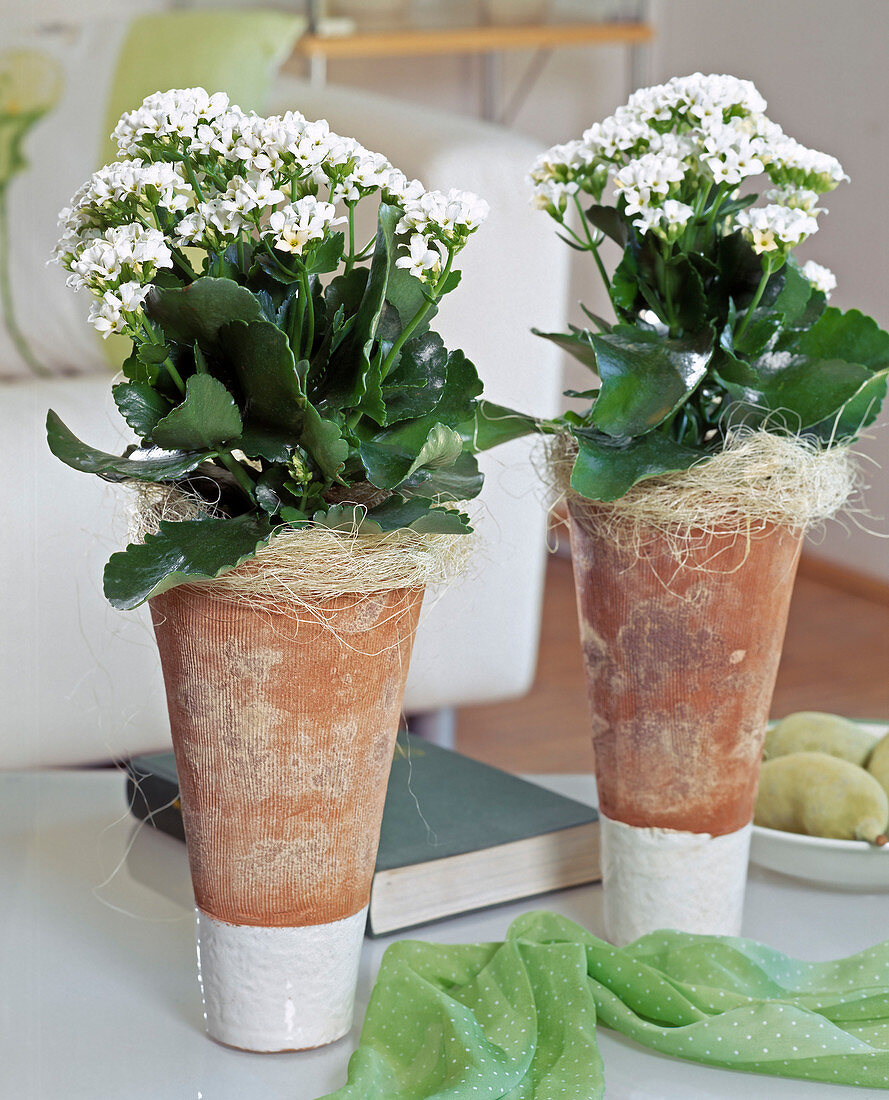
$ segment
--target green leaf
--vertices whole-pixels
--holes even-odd
[[[745,307],[755,292],[761,280],[763,272],[762,261],[739,230],[720,239],[717,251],[717,262],[719,269],[719,278],[714,285],[714,294],[719,294],[726,309],[729,299],[733,299],[739,308]]]
[[[407,528],[421,533],[434,534],[463,534],[472,530],[467,516],[458,510],[432,507],[427,499],[413,498],[406,500],[398,494],[394,494],[389,499],[369,513],[368,519],[385,531],[401,528]]]
[[[831,306],[826,309],[818,321],[799,338],[796,348],[801,353],[815,358],[838,359],[850,363],[861,364],[873,370],[881,369],[889,365],[889,333],[882,330],[872,318],[855,309],[844,312]]]
[[[629,238],[629,233],[626,220],[615,207],[596,204],[589,206],[586,212],[586,218],[599,230],[612,240],[616,242],[621,248],[625,247]]]
[[[406,269],[397,267],[390,270],[385,299],[397,310],[403,327],[428,300],[426,285],[415,277]],[[422,323],[426,326],[438,310],[433,306]]]
[[[327,478],[337,479],[349,456],[349,443],[342,438],[341,428],[336,422],[322,417],[318,411],[311,403],[307,403],[304,413],[304,420],[300,442],[309,453]]]
[[[356,407],[367,391],[366,376],[371,367],[370,355],[385,300],[390,270],[394,268],[394,227],[401,214],[396,208],[382,203],[379,212],[379,221],[374,254],[365,290],[351,326],[344,338],[332,352],[329,361],[316,382],[318,392],[316,403],[337,411],[346,407]]]
[[[670,281],[672,298],[678,322],[686,334],[696,333],[707,326],[708,300],[702,277],[687,259],[681,258],[667,267],[666,278]]]
[[[593,334],[587,330],[577,330],[571,333],[547,333],[532,327],[533,334],[549,340],[567,352],[580,362],[595,372],[597,371],[597,363],[595,349],[592,342]]]
[[[606,437],[577,436],[578,454],[571,476],[571,486],[581,495],[591,500],[610,501],[620,498],[635,484],[647,478],[670,472],[685,470],[704,457],[703,453],[675,442],[663,432],[654,431],[623,445],[617,445]]]
[[[314,275],[328,273],[337,269],[344,252],[344,234],[340,232],[326,237],[318,247],[311,254],[306,266],[309,274]]]
[[[804,313],[811,297],[813,292],[813,286],[802,273],[796,260],[791,255],[784,266],[784,284],[780,292],[775,299],[773,307],[776,312],[782,315],[786,326],[793,326]]]
[[[416,471],[399,484],[397,492],[406,497],[419,496],[430,499],[438,499],[442,501],[459,501],[473,499],[481,492],[484,479],[474,455],[464,451],[452,465],[436,469],[424,467]]]
[[[109,481],[121,481],[127,479],[155,482],[174,480],[194,470],[204,461],[215,456],[215,451],[188,452],[163,450],[159,447],[133,448],[125,456],[115,456],[87,446],[74,435],[54,412],[49,411],[46,424],[48,445],[53,454],[72,469],[95,474]]]
[[[628,247],[612,275],[610,297],[616,311],[627,319],[633,318],[640,307],[639,281],[640,276],[638,263],[632,250]]]
[[[155,425],[152,434],[153,441],[160,446],[170,449],[186,450],[209,449],[239,437],[242,429],[241,416],[233,397],[219,380],[208,374],[195,374],[186,380],[186,399]]]
[[[250,291],[230,279],[204,277],[185,287],[169,289],[153,288],[145,302],[145,310],[148,316],[159,324],[168,338],[189,345],[197,341],[203,348],[214,349],[218,342],[219,330],[225,325],[235,320],[251,321],[262,319],[264,315],[260,302]]]
[[[237,442],[237,449],[241,450],[248,458],[262,458],[269,462],[276,463],[285,463],[289,460],[293,446],[293,439],[291,435],[253,426],[243,431]]]
[[[442,398],[447,378],[449,357],[439,334],[428,332],[418,336],[413,336],[404,345],[398,358],[396,367],[383,382],[382,397],[385,403],[385,418],[382,424],[391,424],[405,419],[418,417],[430,413]]]
[[[492,448],[513,439],[539,431],[539,423],[537,419],[496,404],[483,400],[478,403],[474,417],[460,424],[458,429],[471,452],[476,453]]]
[[[626,439],[646,433],[657,426],[682,404],[705,376],[712,354],[712,336],[709,330],[692,340],[674,340],[628,326],[618,326],[611,334],[589,336],[595,349],[602,386],[592,414],[592,423],[601,431],[616,438]]]
[[[292,433],[295,437],[301,431],[306,400],[302,391],[295,361],[287,336],[279,327],[264,320],[251,322],[235,321],[226,325],[221,331],[228,355],[232,361],[243,391],[246,404],[245,417],[249,427],[259,426],[281,432]]]
[[[173,407],[170,401],[147,383],[128,382],[118,384],[112,387],[112,391],[116,405],[127,424],[142,438],[150,438],[154,427]]]
[[[463,441],[459,433],[439,422],[427,428],[424,420],[406,421],[394,429],[383,432],[360,444],[360,452],[370,483],[381,489],[393,489],[421,467],[436,468],[453,464],[462,452]]]
[[[768,353],[751,364],[726,363],[721,359],[720,365],[725,373],[719,375],[732,399],[727,414],[730,423],[757,427],[765,423],[794,432],[808,429],[835,415],[874,376],[867,367],[838,360],[813,359],[807,356],[781,353]]]
[[[735,350],[743,355],[755,357],[761,355],[769,345],[770,341],[782,328],[784,321],[781,313],[763,312],[758,310],[753,315],[754,319],[749,323],[738,342],[734,346]]]
[[[112,606],[122,610],[133,609],[152,597],[185,582],[212,579],[252,557],[260,547],[270,540],[274,530],[266,516],[249,514],[232,519],[201,519],[185,521],[160,521],[158,533],[147,535],[143,544],[131,544],[125,551],[112,555],[104,571],[104,591]]]
[[[849,442],[857,438],[861,431],[872,423],[878,415],[887,392],[887,379],[889,372],[888,368],[871,376],[848,401],[846,401],[836,413],[811,427],[810,431],[829,443],[840,441]]]

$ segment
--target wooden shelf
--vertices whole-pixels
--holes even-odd
[[[306,34],[296,44],[295,53],[306,58],[348,59],[401,56],[424,56],[440,54],[464,54],[611,44],[634,45],[649,41],[654,33],[651,24],[633,21],[615,22],[520,25],[489,25],[448,29],[415,29],[357,33],[341,36]]]

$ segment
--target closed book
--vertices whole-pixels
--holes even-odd
[[[599,880],[600,876],[597,810],[511,774],[401,732],[390,775],[368,917],[368,935],[378,936],[483,908]],[[136,756],[128,764],[128,800],[134,815],[179,838],[184,838],[173,754]]]

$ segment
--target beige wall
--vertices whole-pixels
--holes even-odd
[[[769,115],[799,140],[838,156],[853,180],[831,195],[820,233],[805,249],[803,258],[813,258],[833,269],[839,280],[833,303],[843,308],[857,306],[889,327],[887,272],[889,265],[889,52],[889,3],[879,0],[660,0],[653,6],[659,34],[647,60],[652,80],[695,71],[728,72],[752,79],[769,101]],[[625,53],[617,47],[558,50],[551,55],[514,125],[547,145],[570,138],[626,100],[629,76]],[[480,101],[479,59],[443,58],[330,65],[330,81],[368,87],[466,113],[478,113]],[[889,580],[889,542],[852,524],[831,524],[812,544],[815,553]],[[861,449],[884,468],[868,460],[863,469],[870,486],[865,501],[875,518],[863,522],[873,531],[889,534],[889,417],[885,415]],[[531,57],[515,55],[500,60],[500,102],[508,101]],[[602,309],[602,295],[587,265],[575,272],[575,297]],[[563,319],[531,316],[528,325],[560,327]],[[584,381],[581,368],[571,369],[570,385]]]

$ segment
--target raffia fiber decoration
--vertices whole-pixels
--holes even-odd
[[[464,534],[424,534],[406,529],[377,533],[314,527],[299,530],[284,528],[250,560],[210,581],[196,581],[194,586],[217,597],[249,602],[259,607],[304,610],[318,600],[347,595],[361,596],[401,588],[418,588],[446,584],[463,573],[472,551],[473,538]],[[157,530],[160,520],[183,520],[218,514],[206,500],[166,486],[135,483],[129,533],[131,541],[138,542]]]
[[[611,540],[644,556],[647,544],[667,542],[671,555],[680,561],[715,534],[753,538],[766,536],[775,525],[806,531],[838,513],[861,485],[854,453],[844,446],[826,447],[816,438],[742,429],[731,433],[723,450],[683,471],[644,480],[616,501],[606,503],[587,500],[570,487],[570,477],[577,451],[574,439],[568,434],[552,439],[547,454],[548,475],[556,502],[568,501],[575,515]]]

